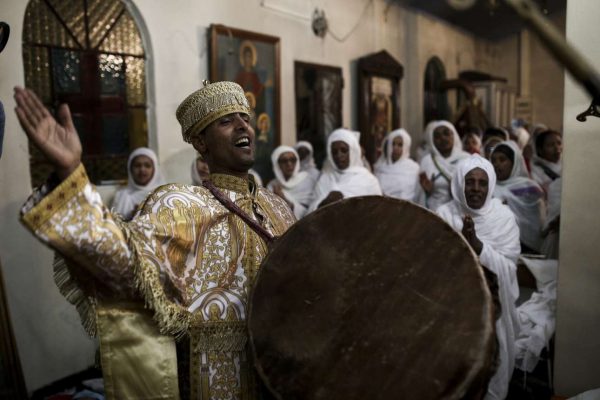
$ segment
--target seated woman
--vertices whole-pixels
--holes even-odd
[[[323,170],[315,188],[314,199],[309,211],[311,211],[344,198],[368,195],[382,195],[381,189],[378,180],[363,165],[361,157],[361,149],[359,143],[359,132],[352,131],[340,128],[330,134],[327,144],[327,160],[330,167]]]
[[[481,137],[475,132],[471,131],[466,133],[465,134],[462,141],[463,145],[463,150],[470,154],[480,154],[482,144]]]
[[[203,180],[210,179],[210,173],[208,165],[199,154],[192,163],[191,168],[191,172],[192,184],[197,186],[201,186]]]
[[[495,147],[496,146],[505,140],[502,139],[496,136],[492,136],[489,138],[484,142],[480,152],[480,155],[489,160],[491,159],[491,154]]]
[[[314,152],[313,147],[311,143],[307,141],[298,141],[294,147],[297,152],[300,159],[300,171],[308,172],[315,181],[316,182],[318,180],[320,173],[319,169],[316,166],[314,159]]]
[[[515,304],[519,294],[519,289],[516,274],[516,262],[520,254],[519,231],[514,215],[507,206],[503,205],[500,200],[491,198],[495,188],[496,178],[493,166],[479,155],[472,155],[457,166],[452,182],[452,194],[454,199],[438,209],[438,214],[457,231],[461,233],[477,255],[483,267],[497,275],[499,297],[501,308],[500,316],[496,321],[496,333],[499,346],[499,357],[497,369],[489,384],[485,399],[502,399],[506,397],[515,362],[515,339],[518,335],[519,325]]]
[[[411,145],[411,136],[403,129],[399,129],[389,133],[384,142],[383,153],[379,159],[374,165],[375,175],[379,181],[383,194],[400,199],[412,201],[416,201],[420,191],[419,180],[419,165],[409,157]]]
[[[299,156],[295,149],[289,146],[279,146],[273,152],[271,158],[274,173],[276,178],[271,181],[266,187],[287,202],[297,219],[302,218],[306,213],[312,201],[315,180],[307,171],[300,171]]]
[[[529,177],[522,154],[517,144],[512,141],[505,141],[497,145],[492,152],[491,159],[497,178],[497,185],[494,191],[494,197],[499,199],[504,203],[508,205],[515,215],[520,232],[520,238],[524,252],[528,250],[539,253],[542,246],[542,230],[545,214],[544,193],[541,187]]]
[[[130,220],[139,206],[143,203],[148,195],[156,188],[164,183],[159,170],[156,154],[149,148],[142,147],[133,151],[129,156],[127,165],[128,177],[128,182],[127,186],[118,190],[112,203],[111,207],[126,220]]]
[[[544,190],[547,194],[551,183],[560,177],[562,173],[562,165],[561,161],[562,149],[562,138],[559,132],[547,130],[535,135],[533,143],[534,145],[531,163],[531,176]]]
[[[431,152],[422,158],[421,165],[420,183],[425,193],[424,205],[428,208],[435,211],[438,207],[451,200],[450,184],[456,165],[460,160],[470,156],[462,150],[462,144],[455,128],[449,121],[437,121],[428,131],[429,135],[428,139]]]

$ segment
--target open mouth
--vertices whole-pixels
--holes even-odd
[[[250,146],[250,141],[249,137],[241,137],[234,143],[235,147],[242,148],[249,148]]]

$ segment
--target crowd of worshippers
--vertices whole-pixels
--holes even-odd
[[[412,141],[409,133],[403,129],[393,130],[384,139],[379,158],[372,167],[365,158],[359,141],[360,133],[342,128],[332,131],[327,140],[327,156],[320,170],[315,162],[311,143],[301,140],[293,146],[279,146],[272,152],[271,161],[275,178],[265,186],[285,201],[298,219],[319,208],[345,198],[368,195],[383,195],[414,202],[436,212],[447,202],[460,199],[453,195],[452,182],[459,163],[474,157],[482,157],[490,161],[493,167],[486,178],[497,183],[493,186],[488,183],[489,196],[498,200],[512,211],[519,229],[521,253],[541,254],[550,259],[558,259],[558,231],[560,215],[561,164],[562,142],[561,134],[542,125],[536,125],[530,133],[522,127],[510,130],[498,127],[489,128],[484,131],[468,128],[461,139],[453,124],[447,121],[432,121],[425,128],[425,140],[416,150],[416,162],[410,155]],[[160,171],[155,153],[147,148],[140,148],[132,152],[127,163],[129,177],[127,186],[118,191],[111,207],[126,219],[131,219],[136,209],[154,189],[165,183]],[[207,163],[199,156],[191,162],[191,181],[195,186],[211,176]],[[264,186],[259,174],[251,168],[250,172],[258,184]]]
[[[464,237],[478,256],[482,264],[497,277],[499,298],[502,311],[496,323],[499,351],[498,367],[488,387],[488,398],[505,398],[516,360],[519,356],[518,342],[524,334],[519,321],[521,312],[516,306],[519,290],[516,274],[516,261],[522,253],[540,254],[552,260],[558,257],[558,228],[560,217],[560,200],[562,139],[560,133],[539,125],[529,133],[524,127],[511,131],[501,128],[490,128],[482,132],[475,129],[468,130],[461,139],[453,124],[447,121],[432,121],[425,127],[425,143],[416,150],[418,162],[410,158],[411,137],[405,129],[394,130],[386,136],[377,162],[371,167],[363,156],[359,132],[341,128],[332,132],[327,139],[327,156],[319,171],[313,156],[313,147],[309,142],[301,141],[292,146],[278,146],[270,157],[275,178],[265,186],[285,201],[298,220],[317,209],[345,198],[370,195],[383,195],[414,202],[435,212]],[[117,192],[112,207],[126,218],[131,218],[137,207],[151,191],[163,183],[156,156],[149,148],[134,150],[128,161],[129,181],[127,186]],[[191,163],[191,177],[193,185],[201,185],[204,180],[211,180],[208,166],[199,155]],[[255,182],[262,186],[261,176],[250,170]]]
[[[499,298],[502,311],[496,323],[499,351],[498,367],[488,387],[489,398],[505,398],[518,355],[515,343],[519,338],[519,312],[516,306],[519,290],[516,274],[516,262],[522,253],[540,254],[550,259],[558,259],[558,228],[560,217],[560,200],[562,135],[542,125],[534,127],[531,134],[523,127],[510,131],[502,128],[490,128],[482,132],[471,128],[461,138],[453,124],[447,121],[432,121],[425,127],[425,143],[417,149],[418,162],[410,158],[412,139],[405,129],[394,130],[386,136],[377,161],[372,168],[363,156],[359,132],[341,128],[332,132],[327,139],[327,156],[319,171],[313,156],[313,147],[309,142],[300,141],[293,146],[279,146],[271,154],[274,177],[265,187],[285,201],[298,219],[317,209],[345,198],[372,195],[382,195],[415,202],[435,212],[463,236],[478,256],[482,264],[497,277]],[[112,208],[127,218],[131,218],[136,208],[150,192],[163,183],[156,156],[152,150],[144,148],[133,151],[128,161],[129,179],[127,187],[117,191]],[[191,183],[198,185],[211,178],[208,166],[200,155],[191,162]],[[255,182],[262,186],[262,178],[251,169]]]

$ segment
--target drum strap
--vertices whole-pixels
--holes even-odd
[[[235,214],[239,217],[267,243],[271,243],[275,240],[274,236],[253,219],[220,191],[210,180],[203,180],[202,185],[207,188],[220,203],[231,212]]]

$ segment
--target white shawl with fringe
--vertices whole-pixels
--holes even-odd
[[[374,166],[374,173],[380,183],[383,194],[395,198],[412,201],[416,201],[420,192],[419,175],[419,165],[409,157],[411,145],[411,138],[407,131],[403,129],[399,129],[389,133],[385,141],[384,152]],[[400,158],[396,162],[392,161],[393,142],[396,137],[401,137],[403,141],[403,152]]]
[[[452,194],[454,199],[438,209],[437,213],[457,231],[461,233],[463,226],[463,219],[466,214],[470,214],[474,222],[476,235],[483,244],[483,248],[479,258],[482,265],[497,276],[499,288],[499,297],[502,309],[500,318],[496,322],[496,333],[499,345],[499,364],[496,372],[489,383],[486,399],[504,399],[508,392],[508,387],[515,364],[515,341],[519,331],[519,320],[517,315],[515,303],[519,295],[519,290],[516,273],[516,262],[520,253],[519,230],[513,213],[497,199],[492,199],[496,178],[495,173],[491,164],[479,155],[472,155],[457,166],[452,182]],[[489,181],[488,194],[485,204],[479,210],[471,209],[467,204],[464,192],[465,188],[465,174],[476,168],[481,168],[487,173]]]
[[[454,126],[449,121],[437,121],[429,127],[428,125],[427,137],[430,153],[422,158],[420,166],[421,172],[425,173],[429,179],[433,182],[433,190],[431,194],[427,195],[423,205],[434,211],[440,206],[451,200],[450,183],[457,163],[470,155],[462,150],[462,143],[458,134]],[[435,146],[433,141],[434,131],[441,126],[445,126],[453,132],[454,140],[452,152],[449,157],[444,158]]]
[[[340,128],[331,133],[328,139],[327,148],[327,158],[330,168],[324,169],[315,187],[314,199],[309,211],[314,211],[323,200],[333,191],[338,191],[342,193],[345,198],[369,195],[382,195],[381,189],[377,178],[372,174],[363,166],[361,158],[361,151],[358,138],[359,132],[349,130]],[[331,144],[336,141],[342,141],[348,145],[350,161],[349,166],[343,170],[339,169],[333,160],[331,153]]]

